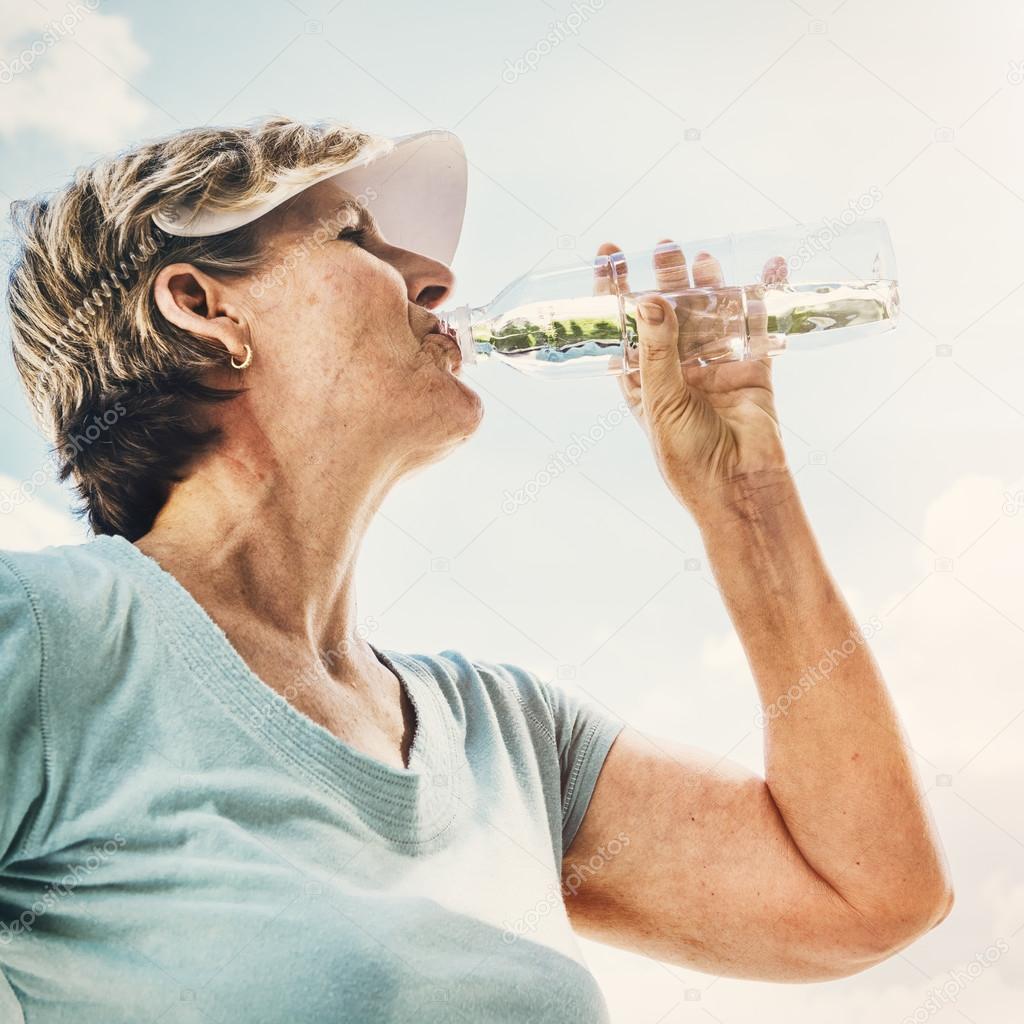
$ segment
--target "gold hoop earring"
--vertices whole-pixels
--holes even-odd
[[[232,368],[240,371],[248,368],[252,361],[253,355],[251,346],[248,344],[244,345],[246,352],[244,360],[241,364],[237,364],[233,356],[232,356],[230,361]]]

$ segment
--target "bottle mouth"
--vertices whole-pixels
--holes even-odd
[[[439,318],[442,330],[458,343],[463,363],[471,365],[477,363],[474,341],[471,329],[471,323],[468,306],[463,305],[449,311],[441,312]]]

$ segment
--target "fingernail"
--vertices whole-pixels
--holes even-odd
[[[685,267],[685,257],[680,247],[675,242],[659,243],[654,252],[653,262],[656,270],[680,269]]]
[[[664,318],[664,310],[661,304],[646,302],[638,304],[638,311],[640,316],[647,322],[651,324],[659,324],[663,322]]]

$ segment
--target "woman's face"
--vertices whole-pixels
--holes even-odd
[[[243,383],[262,392],[261,412],[282,418],[280,428],[306,438],[357,440],[370,458],[374,452],[408,467],[436,460],[473,433],[482,418],[481,398],[459,378],[460,356],[456,342],[436,335],[437,317],[429,311],[445,303],[455,283],[446,265],[393,245],[376,230],[371,209],[364,208],[336,182],[329,179],[310,188],[265,218],[263,236],[269,257],[261,270],[232,285],[248,326],[255,359]]]

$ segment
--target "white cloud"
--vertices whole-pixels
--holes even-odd
[[[131,24],[125,18],[102,13],[97,0],[74,0],[63,5],[16,4],[3,2],[3,18],[0,22],[0,136],[10,139],[34,129],[70,147],[83,146],[102,151],[122,144],[148,118],[149,105],[128,83],[150,60],[133,36]]]
[[[1019,488],[1010,481],[972,475],[958,480],[931,503],[924,517],[923,540],[950,561],[937,568],[934,555],[922,548],[919,557],[920,576],[902,593],[891,594],[880,606],[892,610],[874,646],[916,747],[945,771],[956,771],[969,762],[968,773],[1005,771],[1024,768],[1019,741],[1024,718],[1011,726],[1011,719],[1020,709],[1019,671],[1024,658],[1024,608],[1018,583],[1024,570],[1024,515],[1006,513],[1007,496]],[[1002,740],[992,740],[1007,726],[1010,731]]]
[[[13,550],[35,550],[45,546],[78,543],[88,538],[87,530],[58,505],[67,497],[46,471],[41,470],[35,482],[31,479],[22,481],[0,473],[0,549]]]

